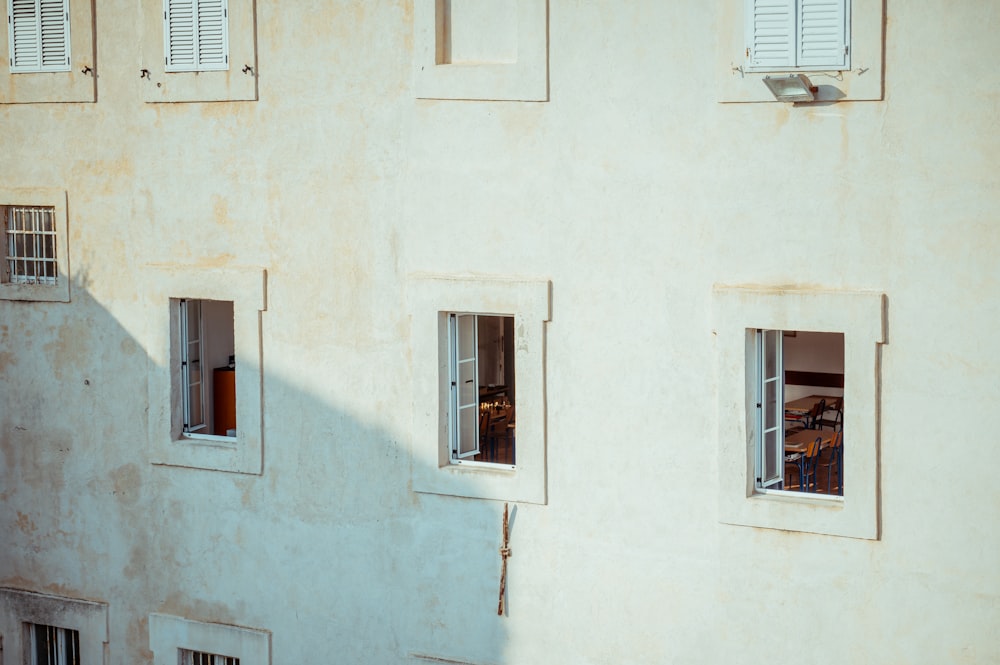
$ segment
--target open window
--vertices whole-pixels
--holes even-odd
[[[177,343],[179,363],[178,368],[182,407],[182,431],[186,437],[209,439],[220,437],[233,440],[237,434],[235,385],[234,310],[232,301],[196,300],[178,299],[178,316]]]
[[[515,447],[515,417],[514,318],[510,316],[450,313],[448,318],[450,390],[449,403],[449,435],[452,463],[503,464],[513,468],[516,462]]]
[[[821,290],[817,288],[716,286],[712,297],[718,376],[718,490],[721,523],[871,539],[879,538],[879,490],[880,366],[886,327],[886,295],[876,291]],[[805,452],[818,437],[828,450],[838,435],[843,437],[842,470],[833,470],[833,478],[846,480],[843,498],[830,482],[830,492],[814,491],[827,486],[827,470],[819,472],[808,491],[796,491],[799,477],[797,453]],[[832,407],[846,396],[850,399],[839,415]],[[816,403],[830,397],[820,413],[810,413]],[[823,423],[801,422],[805,414],[818,417]],[[799,442],[789,434],[801,427]]]
[[[751,382],[756,386],[747,411],[756,411],[756,459],[755,488],[762,491],[789,490],[830,496],[843,494],[843,403],[844,335],[839,333],[769,330],[756,329],[748,332],[754,339],[753,355],[748,363],[748,371],[752,372]]]

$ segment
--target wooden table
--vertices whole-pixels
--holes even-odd
[[[821,449],[831,446],[835,430],[819,430],[805,429],[786,435],[784,448],[785,454],[798,453],[806,453],[808,443],[813,442],[817,438],[821,438]]]
[[[821,395],[812,395],[800,398],[785,403],[784,408],[786,413],[805,414],[811,410],[820,399],[826,400],[828,404],[833,400],[837,399],[837,396]]]

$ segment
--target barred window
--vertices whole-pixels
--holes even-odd
[[[80,654],[79,631],[40,624],[26,623],[27,641],[30,646],[29,655],[25,662],[35,665],[77,665],[81,663]]]
[[[32,206],[3,206],[4,229],[6,240],[6,259],[4,269],[4,281],[15,284],[57,285],[58,276],[55,213],[54,207]]]
[[[197,651],[184,649],[180,649],[180,659],[181,665],[239,665],[240,661],[239,658],[225,656]]]

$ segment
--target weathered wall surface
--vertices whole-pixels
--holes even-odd
[[[110,663],[149,663],[147,616],[162,613],[271,631],[273,662],[403,663],[419,654],[474,663],[683,663],[792,661],[896,663],[998,662],[1000,495],[988,457],[990,417],[1000,396],[994,338],[1000,319],[1000,142],[998,76],[1000,8],[995,4],[889,2],[885,26],[885,100],[806,106],[718,103],[713,90],[716,8],[706,2],[548,3],[549,102],[415,100],[411,78],[411,2],[291,4],[256,0],[258,101],[172,104],[143,102],[139,2],[96,0],[97,103],[0,105],[0,173],[5,187],[58,187],[68,192],[72,303],[0,302],[0,533],[0,585],[109,603]],[[880,539],[852,539],[721,524],[717,512],[718,421],[711,287],[720,283],[879,290],[887,295],[888,342],[881,351]],[[424,272],[527,276],[552,282],[552,319],[546,334],[547,505],[519,504],[513,520],[507,617],[496,617],[501,503],[411,492],[411,346],[406,292],[408,276]],[[262,316],[264,472],[259,476],[150,465],[146,376],[160,360],[148,349],[151,263],[265,267],[268,305]]]

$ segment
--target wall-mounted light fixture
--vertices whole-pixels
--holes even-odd
[[[818,88],[812,85],[808,77],[803,74],[791,74],[786,77],[775,78],[766,77],[762,80],[778,101],[787,102],[810,102],[814,100]]]

